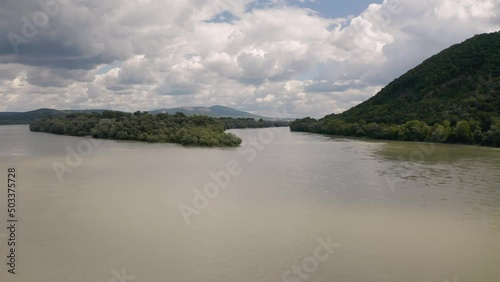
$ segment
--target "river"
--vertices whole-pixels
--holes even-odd
[[[28,126],[0,126],[0,241],[0,281],[39,282],[119,282],[131,281],[144,282],[236,282],[313,281],[336,282],[445,282],[471,281],[497,282],[500,276],[500,149],[469,146],[360,140],[290,132],[288,128],[231,130],[245,141],[241,148],[229,149],[184,147],[172,144],[153,144],[72,137],[30,132]],[[16,275],[8,273],[8,239],[11,235],[7,227],[7,171],[8,167],[16,167]]]

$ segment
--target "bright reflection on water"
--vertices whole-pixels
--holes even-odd
[[[0,269],[0,281],[44,282],[71,281],[119,281],[115,275],[124,269],[131,281],[219,282],[262,281],[416,282],[427,281],[498,281],[500,272],[500,149],[412,143],[362,141],[291,132],[287,129],[274,133],[270,144],[258,144],[259,151],[245,146],[239,149],[186,148],[170,144],[149,144],[134,142],[101,141],[71,172],[64,173],[61,183],[52,168],[54,162],[66,165],[67,148],[77,149],[87,139],[28,132],[28,126],[0,126],[0,183],[6,183],[6,167],[14,164],[19,171],[18,275],[7,274],[4,261],[7,248],[4,227],[0,232],[2,263]],[[211,180],[209,173],[223,171],[231,160],[239,165],[242,173],[231,178],[229,185],[186,224],[179,209],[180,204],[192,205],[194,187],[200,190]],[[324,261],[318,263],[310,273],[301,265],[305,258],[313,257],[320,237],[341,245]],[[233,130],[247,142],[262,133],[258,130]],[[6,193],[0,193],[0,221],[6,223]]]

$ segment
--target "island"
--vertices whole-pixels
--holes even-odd
[[[243,143],[241,139],[234,134],[226,132],[227,129],[236,128],[260,128],[265,127],[288,126],[288,122],[257,120],[250,118],[215,118],[201,115],[187,116],[182,113],[171,114],[165,113],[153,114],[138,111],[133,113],[114,111],[104,111],[101,113],[97,112],[87,113],[72,113],[61,116],[45,116],[30,123],[30,130],[34,132],[42,132],[62,135],[79,136],[91,136],[95,138],[119,140],[133,140],[154,143],[175,143],[187,146],[218,147],[236,147]]]

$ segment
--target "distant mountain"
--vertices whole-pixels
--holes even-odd
[[[246,112],[223,106],[214,106],[210,107],[183,107],[167,109],[161,109],[148,112],[154,114],[165,113],[174,114],[180,112],[188,116],[199,115],[214,117],[219,117],[242,118],[248,118],[269,120],[273,120],[272,118],[256,115]]]
[[[37,119],[48,116],[59,117],[63,116],[67,114],[76,113],[90,113],[94,112],[101,113],[107,110],[102,109],[90,110],[58,110],[42,108],[37,110],[25,112],[0,112],[0,125],[19,124],[28,124]]]
[[[341,114],[333,114],[318,120],[308,118],[296,121],[291,126],[291,130],[351,136],[364,136],[381,139],[477,144],[500,146],[500,32],[477,35],[459,44],[454,45],[427,60],[390,83],[372,98]]]
[[[62,116],[66,115],[61,111],[50,109],[39,109],[34,111],[22,112],[0,112],[0,125],[13,124],[28,124],[33,121],[39,118],[47,116],[55,116],[53,117]]]
[[[20,114],[23,112],[0,112],[0,117],[5,116],[10,116],[18,114]]]
[[[217,118],[223,117],[232,118],[251,118],[257,120],[261,119],[269,121],[282,120],[282,119],[273,118],[256,115],[246,112],[223,106],[214,106],[210,107],[183,107],[167,109],[161,109],[148,112],[155,115],[161,113],[176,114],[174,113],[181,112],[187,116],[202,115]],[[0,125],[15,124],[28,124],[41,117],[50,116],[58,117],[73,113],[102,113],[105,111],[111,111],[105,109],[83,110],[64,110],[42,109],[26,112],[0,112]]]
[[[71,113],[103,113],[105,111],[112,111],[108,109],[88,109],[86,110],[62,110],[61,112],[68,114]]]

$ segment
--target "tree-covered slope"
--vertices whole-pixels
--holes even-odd
[[[291,130],[350,136],[363,136],[380,139],[477,144],[500,146],[500,32],[478,35],[460,44],[455,45],[426,60],[421,64],[389,84],[372,98],[341,114],[333,114],[319,120],[307,118],[295,121],[291,125]]]
[[[474,119],[480,121],[483,128],[489,128],[492,116],[498,116],[500,109],[500,32],[478,35],[460,44],[455,45],[426,60],[421,64],[389,84],[376,95],[367,101],[338,116],[340,119],[350,122],[358,121],[363,119],[367,122],[402,124],[412,120],[420,120],[430,124],[447,120],[453,124],[461,120]]]

